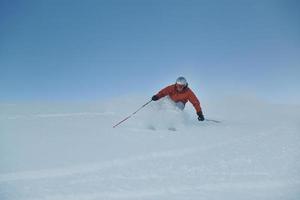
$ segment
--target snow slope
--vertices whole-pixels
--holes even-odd
[[[112,126],[142,105],[148,99],[127,97],[120,100],[113,100],[109,103],[60,103],[0,104],[0,200],[96,200],[109,199],[174,200],[179,199],[200,200],[239,199],[264,200],[271,199],[299,200],[300,194],[300,107],[295,105],[274,105],[251,98],[240,97],[226,98],[213,102],[202,104],[207,118],[222,120],[222,123],[198,122],[192,106],[188,106],[183,113],[173,108],[167,99],[159,102],[153,102],[124,123],[113,130]],[[176,131],[169,131],[170,127],[176,128]]]

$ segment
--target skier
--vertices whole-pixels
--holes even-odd
[[[193,92],[188,86],[187,80],[183,77],[178,77],[175,84],[170,85],[159,91],[156,95],[152,96],[152,100],[155,101],[159,100],[159,99],[168,95],[172,101],[174,101],[176,107],[177,107],[182,110],[183,110],[187,101],[190,101],[194,107],[198,116],[198,120],[200,121],[204,121],[204,115],[203,115],[199,100]]]

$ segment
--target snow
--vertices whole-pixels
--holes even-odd
[[[136,110],[149,100],[144,98],[128,97],[107,102],[87,103],[36,103],[0,104],[0,200],[96,200],[109,199],[174,200],[178,199],[201,200],[225,200],[229,199],[274,200],[278,199],[299,200],[300,194],[300,107],[296,105],[277,105],[246,97],[230,97],[202,103],[206,118],[221,120],[223,123],[198,122],[193,108],[188,104],[184,112],[177,110],[167,99],[151,103],[115,129],[112,126]],[[171,131],[167,128],[176,128],[176,131]]]

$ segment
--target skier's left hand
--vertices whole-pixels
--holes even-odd
[[[199,122],[200,121],[204,121],[205,119],[203,114],[201,110],[200,112],[197,112]]]

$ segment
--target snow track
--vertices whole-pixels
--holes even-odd
[[[221,148],[231,144],[238,140],[233,140],[233,141],[221,143],[219,144],[197,148],[191,148],[170,150],[157,152],[152,152],[147,154],[131,156],[127,158],[117,159],[100,163],[96,163],[65,168],[53,169],[34,171],[19,172],[15,173],[0,174],[0,184],[4,182],[26,180],[41,179],[68,176],[79,174],[91,173],[107,169],[114,167],[123,167],[132,163],[139,162],[143,162],[148,160],[152,160],[154,161],[160,159],[171,159],[175,158],[178,159],[181,157],[194,154],[198,155],[207,151],[217,148]]]
[[[224,199],[275,200],[279,199],[298,200],[300,193],[300,139],[298,121],[295,113],[285,121],[275,123],[271,114],[268,121],[254,121],[235,118],[220,124],[199,123],[181,124],[180,129],[175,132],[159,129],[155,131],[150,131],[143,127],[142,120],[149,117],[142,113],[116,130],[110,127],[121,115],[116,116],[114,111],[84,112],[75,110],[71,112],[47,112],[1,114],[0,122],[2,143],[0,183],[0,200],[80,200],[147,199],[177,200],[187,199],[192,200],[206,199],[213,200]],[[136,128],[135,123],[142,124]]]

